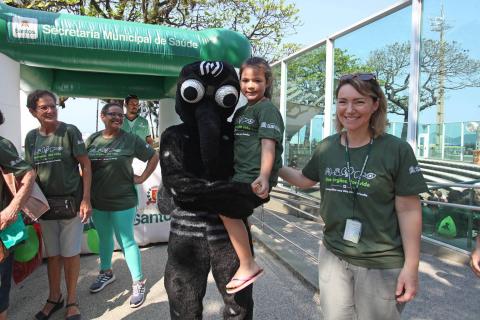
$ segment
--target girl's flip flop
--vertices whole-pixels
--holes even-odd
[[[227,288],[226,289],[227,294],[233,294],[242,290],[254,282],[262,275],[263,275],[264,271],[265,270],[261,269],[254,274],[246,278],[232,278],[232,281],[237,281],[241,284],[235,287]]]

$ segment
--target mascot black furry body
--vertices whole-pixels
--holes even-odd
[[[165,271],[165,285],[169,299],[171,319],[202,319],[202,301],[205,294],[208,274],[211,268],[218,289],[222,296],[225,304],[223,315],[224,319],[251,319],[253,311],[252,286],[234,295],[226,295],[225,288],[238,267],[238,259],[220,219],[218,213],[237,218],[246,218],[259,203],[251,203],[251,188],[249,184],[227,182],[233,174],[233,125],[226,119],[233,114],[239,95],[239,81],[234,68],[227,63],[203,61],[187,65],[182,69],[177,87],[175,108],[183,123],[179,125],[170,127],[161,136],[160,154],[163,186],[168,193],[173,196],[176,207],[171,213],[171,228],[168,249],[168,259]],[[159,206],[165,205],[166,199],[159,196]]]

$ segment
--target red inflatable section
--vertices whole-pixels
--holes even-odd
[[[43,245],[39,245],[38,251],[34,258],[27,262],[19,262],[14,260],[13,265],[13,278],[15,283],[18,284],[29,276],[42,262],[42,246]],[[37,235],[40,244],[42,243],[42,238],[40,224],[36,222],[33,226]]]

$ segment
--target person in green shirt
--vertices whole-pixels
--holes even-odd
[[[101,118],[105,125],[105,129],[90,136],[86,143],[89,156],[92,162],[92,190],[91,194],[93,210],[93,221],[99,236],[100,272],[96,280],[90,287],[90,293],[96,293],[115,280],[115,276],[112,270],[112,256],[114,248],[113,233],[124,253],[125,258],[133,280],[132,293],[129,304],[133,308],[139,307],[144,301],[145,297],[145,279],[142,272],[140,251],[134,237],[133,223],[136,215],[137,196],[135,185],[143,183],[154,171],[159,159],[158,155],[152,147],[138,136],[127,132],[121,129],[124,117],[121,106],[116,103],[108,103],[101,109]],[[137,158],[143,161],[148,161],[145,169],[140,176],[134,175],[132,164],[133,158]]]
[[[46,319],[64,306],[61,290],[61,273],[63,265],[67,290],[66,320],[79,320],[81,316],[77,301],[77,284],[80,266],[80,254],[83,235],[83,223],[87,223],[92,211],[90,200],[90,188],[91,174],[90,163],[80,131],[73,125],[64,123],[58,120],[57,99],[51,91],[37,90],[27,96],[27,106],[30,113],[38,120],[40,127],[27,133],[25,140],[25,159],[37,170],[37,182],[46,197],[53,196],[75,197],[78,215],[71,219],[50,220],[40,219],[47,263],[49,287],[49,296],[42,310],[35,315],[35,319]],[[80,174],[79,165],[82,173]]]
[[[17,220],[19,212],[26,202],[30,194],[36,176],[34,171],[30,165],[20,158],[13,144],[8,140],[0,136],[0,169],[4,174],[13,173],[19,182],[20,180],[20,186],[16,194],[12,197],[4,181],[3,177],[0,177],[0,232]],[[7,258],[0,263],[0,320],[7,320],[7,311],[9,304],[9,295],[13,270],[13,254],[9,253]],[[0,125],[4,123],[4,116],[0,110]]]
[[[410,144],[385,133],[387,101],[374,74],[358,73],[341,76],[336,92],[336,124],[337,134],[327,137],[320,143],[311,159],[302,171],[287,167],[280,169],[279,176],[293,185],[306,189],[320,182],[321,201],[320,214],[325,224],[324,235],[319,255],[319,274],[320,306],[325,319],[399,319],[405,303],[412,300],[417,294],[421,228],[421,209],[418,194],[428,190]]]
[[[277,184],[278,172],[282,164],[281,156],[283,149],[282,145],[284,128],[283,119],[278,109],[271,102],[272,71],[267,61],[259,57],[253,57],[246,60],[240,68],[240,90],[247,100],[247,104],[236,111],[233,118],[234,128],[234,175],[231,181],[251,184],[259,195],[252,194],[252,203],[259,205],[267,201],[268,195],[272,187]],[[263,269],[258,266],[254,259],[244,221],[229,217],[225,214],[220,216],[239,259],[240,265],[230,282],[226,286],[226,293],[232,294],[244,289],[251,284],[263,274]]]
[[[126,112],[124,120],[122,125],[122,129],[127,132],[132,133],[137,135],[153,147],[153,140],[151,136],[149,125],[147,119],[139,115],[140,108],[139,107],[139,98],[135,95],[128,95],[125,99],[125,104]]]

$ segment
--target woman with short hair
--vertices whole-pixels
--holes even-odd
[[[66,320],[81,320],[80,312],[77,302],[77,284],[80,267],[80,254],[83,235],[83,223],[87,222],[91,214],[90,194],[91,174],[90,161],[80,131],[73,125],[58,121],[57,102],[56,96],[52,92],[44,90],[36,90],[27,96],[27,106],[31,114],[38,120],[40,127],[29,132],[25,140],[25,159],[33,165],[37,172],[37,182],[48,200],[52,197],[70,199],[78,214],[71,218],[48,220],[48,212],[40,218],[40,222],[47,259],[47,266],[49,286],[49,295],[47,301],[42,310],[35,315],[36,320],[48,319],[55,312],[62,308],[64,304],[60,287],[62,266],[64,271],[67,290],[66,309]],[[82,172],[80,175],[79,164]]]

